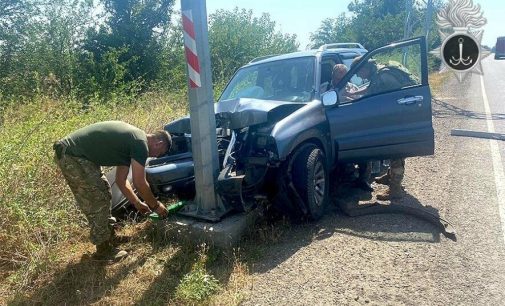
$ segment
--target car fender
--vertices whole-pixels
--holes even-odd
[[[279,159],[284,160],[290,155],[297,146],[307,141],[314,141],[319,142],[323,149],[329,166],[332,166],[331,161],[335,159],[333,158],[335,150],[333,143],[330,138],[329,124],[326,117],[324,107],[320,101],[314,100],[277,123],[270,134],[274,138]]]

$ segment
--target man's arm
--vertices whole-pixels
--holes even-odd
[[[132,159],[131,162],[132,167],[132,171],[133,183],[137,190],[150,208],[157,213],[162,216],[166,216],[167,211],[164,205],[156,199],[150,188],[150,187],[146,179],[145,172],[145,166],[136,161],[137,160]]]
[[[148,213],[151,211],[148,206],[139,199],[134,192],[132,187],[127,178],[129,171],[129,166],[116,166],[116,184],[125,197],[129,200],[128,201],[134,205],[136,209],[142,213]]]

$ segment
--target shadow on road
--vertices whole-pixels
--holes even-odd
[[[325,217],[317,223],[290,224],[274,243],[252,238],[245,249],[245,253],[261,253],[263,258],[256,263],[252,270],[256,273],[266,273],[288,259],[303,248],[317,241],[328,239],[335,239],[338,243],[342,243],[341,247],[345,250],[345,242],[356,240],[338,236],[344,235],[378,241],[400,242],[411,243],[440,243],[441,230],[434,225],[424,220],[410,215],[400,214],[378,214],[355,217],[350,217],[344,214],[340,206],[344,204],[356,205],[375,202],[372,193],[362,191],[345,184],[334,189],[331,194],[332,202]],[[428,206],[424,206],[412,195],[406,194],[404,198],[394,204],[425,210],[438,216],[438,209]]]
[[[460,117],[464,117],[472,119],[479,119],[483,120],[487,119],[486,113],[479,112],[469,111],[456,106],[449,103],[440,99],[432,98],[432,102],[434,106],[433,112],[433,116],[437,118]],[[505,114],[498,113],[496,114],[491,114],[491,120],[505,120]]]

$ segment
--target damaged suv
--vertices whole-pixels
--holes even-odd
[[[432,126],[431,96],[428,81],[425,39],[421,37],[394,43],[369,52],[360,47],[354,49],[325,46],[318,49],[256,59],[239,69],[228,84],[215,105],[216,130],[220,169],[216,190],[223,200],[238,211],[250,210],[259,199],[269,199],[274,206],[293,217],[321,218],[328,201],[331,170],[343,164],[434,154],[434,132]],[[176,194],[182,197],[191,197],[194,192],[194,175],[191,148],[191,136],[189,116],[167,124],[165,128],[173,137],[173,147],[166,156],[150,160],[145,168],[148,181],[155,194]],[[358,72],[369,59],[378,64],[401,63],[418,81],[410,85],[349,98],[345,92],[351,83],[354,88],[366,87],[370,80],[360,78]],[[340,82],[331,86],[332,67],[340,63],[351,69]],[[361,55],[361,60],[351,68],[352,60]]]

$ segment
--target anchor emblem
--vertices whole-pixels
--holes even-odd
[[[455,66],[461,64],[465,66],[468,66],[472,64],[473,62],[469,55],[466,59],[464,58],[463,57],[463,45],[464,39],[460,37],[458,40],[459,46],[459,59],[456,59],[453,55],[452,57],[449,61],[451,64]]]

